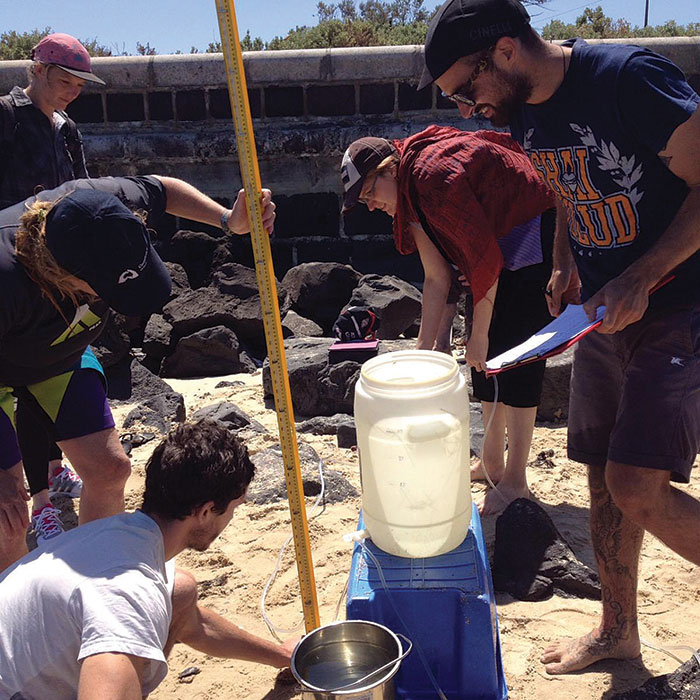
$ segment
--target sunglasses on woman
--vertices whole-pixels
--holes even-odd
[[[371,186],[365,195],[358,196],[358,202],[367,205],[367,202],[372,199],[373,193],[378,179],[381,173],[376,173],[373,181]]]

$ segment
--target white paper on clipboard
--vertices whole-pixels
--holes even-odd
[[[487,371],[494,372],[514,365],[523,363],[553,353],[559,348],[565,349],[570,342],[595,325],[603,318],[605,311],[605,306],[601,306],[596,309],[596,317],[594,321],[589,319],[582,305],[569,304],[561,315],[521,344],[487,361],[486,365]]]

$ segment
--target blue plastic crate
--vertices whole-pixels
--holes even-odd
[[[448,700],[506,700],[507,692],[501,657],[497,616],[489,565],[479,514],[474,505],[470,527],[464,542],[454,550],[436,557],[417,559],[399,557],[385,553],[368,540],[365,544],[379,562],[389,591],[385,590],[376,567],[358,544],[353,552],[347,600],[347,618],[375,621],[409,637],[414,643],[414,650],[403,662],[394,680],[397,700],[434,700],[436,693],[420,657],[419,646],[438,684]],[[360,516],[359,529],[365,527]]]

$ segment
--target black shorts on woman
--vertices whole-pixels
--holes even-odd
[[[514,270],[503,269],[500,274],[489,333],[489,345],[487,359],[494,357],[526,340],[552,320],[547,307],[545,291],[552,269],[552,248],[555,219],[554,210],[548,210],[541,215],[540,230],[543,262]],[[496,380],[472,369],[471,373],[473,393],[477,400],[491,403],[497,398],[498,403],[518,408],[536,407],[540,402],[546,362],[544,360],[511,369],[498,375],[498,393],[496,398]]]

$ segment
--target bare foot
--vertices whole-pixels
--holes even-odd
[[[524,486],[511,486],[503,481],[498,485],[497,490],[491,489],[482,497],[477,500],[477,507],[481,516],[493,515],[502,513],[508,505],[518,498],[529,498],[530,493],[526,483]]]
[[[446,344],[435,344],[433,348],[434,351],[441,352],[448,355],[452,356],[452,347],[449,342]]]
[[[478,459],[476,463],[471,467],[470,476],[472,481],[479,480],[486,480],[486,473],[481,459]],[[501,480],[505,471],[505,467],[499,468],[490,467],[488,471],[488,475],[493,483],[496,484]]]
[[[606,632],[597,629],[579,639],[562,639],[552,644],[545,649],[540,660],[545,666],[545,670],[548,674],[557,675],[571,673],[585,668],[598,661],[605,659],[632,659],[638,657],[640,653],[640,641],[636,631],[621,639],[618,630]]]

